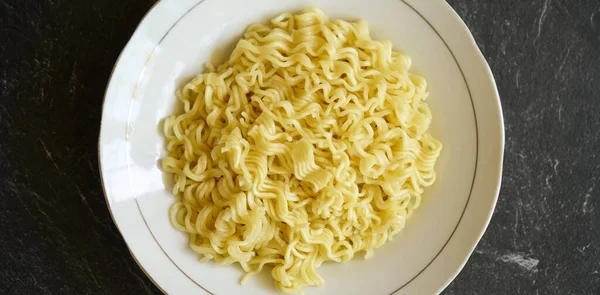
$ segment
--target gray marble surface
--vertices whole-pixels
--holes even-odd
[[[104,90],[114,62],[137,23],[155,0],[3,0],[0,6],[0,294],[161,294],[137,266],[112,222],[102,193],[97,162],[97,142]],[[600,1],[570,0],[497,0],[448,0],[471,30],[494,72],[501,96],[506,124],[506,148],[503,185],[495,214],[487,232],[464,269],[443,294],[600,294],[600,160],[600,148]]]

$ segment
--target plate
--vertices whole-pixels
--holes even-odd
[[[107,89],[102,118],[99,151],[102,178],[109,210],[132,254],[140,266],[161,290],[169,294],[278,294],[267,270],[242,285],[238,284],[243,273],[239,267],[204,263],[187,247],[187,236],[171,227],[167,210],[174,200],[169,179],[160,169],[159,160],[166,153],[160,127],[163,119],[176,111],[175,91],[200,72],[207,61],[218,64],[225,60],[248,24],[265,21],[283,12],[297,12],[311,6],[319,7],[331,18],[350,20],[364,19],[368,22],[372,38],[391,40],[395,49],[413,58],[413,72],[427,78],[430,94],[429,102],[433,115],[431,133],[445,145],[436,167],[438,181],[424,193],[422,205],[408,221],[404,231],[376,251],[372,259],[357,258],[345,264],[326,263],[317,270],[325,279],[325,286],[305,289],[306,294],[435,294],[441,292],[461,270],[486,228],[492,215],[500,187],[504,140],[504,129],[500,102],[492,73],[467,28],[450,6],[441,0],[252,0],[164,0],[157,3],[142,21],[118,59]]]

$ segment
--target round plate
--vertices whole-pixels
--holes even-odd
[[[325,286],[305,289],[306,294],[433,294],[441,292],[460,271],[484,232],[493,212],[500,186],[504,140],[504,131],[500,102],[491,71],[465,25],[444,0],[396,0],[164,0],[157,3],[141,23],[122,53],[116,65],[106,93],[99,146],[102,178],[109,209],[131,252],[141,267],[160,289],[169,294],[278,294],[267,270],[240,286],[241,268],[200,262],[196,254],[188,248],[187,236],[173,228],[169,222],[168,209],[174,200],[169,179],[160,169],[159,160],[166,152],[161,130],[162,119],[178,110],[174,92],[201,71],[207,61],[218,64],[224,61],[247,26],[254,22],[265,22],[282,12],[297,12],[311,6],[319,7],[331,18],[368,21],[372,38],[392,40],[395,50],[404,52],[413,59],[413,71],[427,79],[430,93],[429,103],[433,114],[431,133],[443,143],[444,148],[436,166],[437,182],[424,193],[422,205],[408,221],[404,231],[375,252],[375,256],[369,260],[357,258],[347,263],[326,263],[317,270],[325,279]]]

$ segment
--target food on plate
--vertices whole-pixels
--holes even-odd
[[[174,177],[173,193],[178,197],[170,210],[171,221],[177,229],[189,235],[189,246],[204,259],[223,264],[239,264],[246,273],[242,281],[269,265],[278,290],[286,293],[301,292],[304,287],[321,285],[324,281],[315,270],[325,261],[345,262],[361,252],[367,257],[404,228],[407,219],[419,205],[424,188],[432,185],[436,177],[434,166],[443,146],[428,131],[432,118],[425,79],[410,72],[411,62],[409,57],[392,49],[392,42],[371,40],[366,22],[328,19],[320,9],[311,8],[297,14],[283,13],[266,24],[250,24],[226,62],[216,67],[210,65],[177,93],[185,112],[167,118],[163,125],[169,154],[162,161],[163,169]]]

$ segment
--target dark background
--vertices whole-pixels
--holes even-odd
[[[161,294],[132,259],[108,212],[100,183],[97,158],[97,143],[104,90],[114,63],[139,21],[155,0],[1,0],[0,8],[0,294]],[[596,156],[600,151],[600,1],[560,0],[523,1],[519,0],[449,0],[451,4],[466,22],[494,72],[501,96],[506,124],[506,142],[503,184],[496,211],[488,230],[464,269],[444,294],[600,294],[600,200],[600,161]]]

